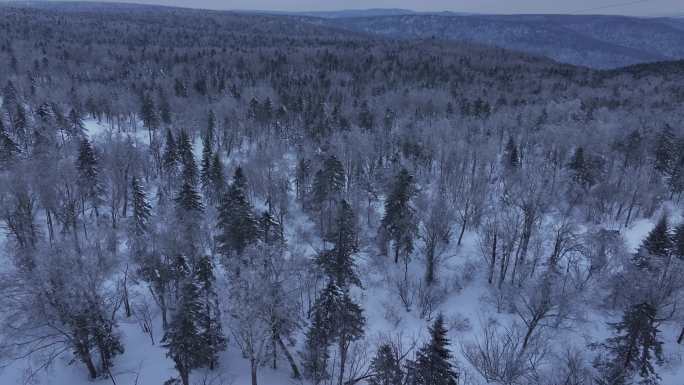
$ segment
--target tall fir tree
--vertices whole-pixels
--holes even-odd
[[[189,376],[192,370],[203,366],[206,362],[206,339],[201,329],[202,319],[202,305],[199,296],[199,291],[194,281],[187,279],[184,283],[176,312],[163,338],[163,346],[168,350],[166,355],[173,360],[183,385],[190,385]]]
[[[21,144],[26,151],[29,145],[29,130],[27,117],[26,112],[24,107],[21,103],[17,103],[15,111],[12,117],[12,128],[15,136]]]
[[[643,385],[657,385],[660,379],[654,368],[653,363],[661,364],[663,360],[662,353],[662,343],[658,336],[660,332],[656,318],[656,308],[648,303],[642,303],[633,306],[626,310],[621,322],[610,324],[616,335],[606,340],[602,346],[606,351],[608,357],[600,358],[595,361],[595,367],[599,370],[600,376],[596,382],[601,385],[617,385],[630,384],[633,377],[637,375],[642,379],[638,382]]]
[[[10,162],[15,159],[20,152],[20,148],[19,147],[10,136],[8,132],[5,129],[1,113],[0,116],[0,164]]]
[[[168,99],[162,89],[160,87],[159,92],[159,116],[161,123],[167,126],[172,123],[172,119],[171,108]]]
[[[333,279],[329,279],[328,283],[314,305],[313,312],[313,322],[307,337],[304,367],[310,379],[314,380],[319,376],[323,376],[319,379],[326,379],[327,368],[326,364],[329,353],[328,349],[330,345],[337,344],[340,368],[337,373],[339,385],[343,384],[348,352],[351,343],[363,337],[366,319],[360,306],[354,302],[347,291],[336,284]]]
[[[635,263],[639,268],[652,269],[662,264],[668,257],[672,251],[673,241],[670,231],[667,216],[663,215],[642,243],[635,256]]]
[[[131,193],[132,215],[131,220],[133,229],[133,233],[136,237],[140,237],[147,233],[151,214],[151,207],[147,200],[147,197],[143,187],[136,176],[133,176],[131,180]]]
[[[264,211],[259,219],[259,231],[261,240],[264,244],[269,245],[280,246],[284,245],[285,241],[283,234],[282,224],[277,221],[269,211]]]
[[[141,101],[140,114],[143,125],[151,131],[157,129],[159,126],[159,117],[155,105],[153,98],[148,94],[144,94]]]
[[[208,135],[203,138],[203,146],[201,163],[200,174],[200,180],[202,188],[206,195],[209,195],[212,189],[212,183],[211,179],[212,165],[213,156],[212,151],[212,146],[210,138],[209,139]]]
[[[518,147],[513,137],[510,137],[507,143],[504,154],[505,154],[504,160],[506,165],[507,169],[512,170],[517,170],[520,166],[520,160],[518,151]]]
[[[328,365],[330,358],[329,348],[330,342],[326,317],[324,313],[314,311],[311,325],[306,334],[304,349],[301,354],[304,376],[311,381],[314,385],[318,385],[329,377]]]
[[[674,198],[674,196],[678,196],[684,192],[684,140],[681,146],[680,154],[677,160],[673,164],[671,171],[667,179],[668,184],[671,192],[671,198]]]
[[[204,206],[201,200],[201,197],[195,186],[191,179],[189,180],[184,178],[175,200],[177,205],[182,211],[178,216],[182,218],[185,213],[191,212],[200,213],[204,210]]]
[[[594,184],[594,180],[589,160],[587,158],[583,147],[578,147],[575,151],[568,166],[572,173],[572,177],[573,181],[584,188],[589,188]]]
[[[391,344],[386,343],[381,345],[371,363],[372,375],[369,380],[369,385],[398,385],[403,384],[405,375],[400,361],[400,357]]]
[[[81,194],[82,203],[89,202],[94,213],[99,216],[98,207],[103,204],[104,196],[105,191],[100,179],[100,172],[95,152],[88,140],[85,138],[81,140],[76,166],[78,173],[79,187]],[[81,209],[85,212],[85,206]]]
[[[664,176],[669,176],[672,170],[673,165],[676,160],[677,155],[676,148],[675,137],[671,127],[667,124],[666,124],[656,138],[654,153],[654,168]]]
[[[79,138],[83,138],[85,135],[85,130],[86,132],[85,126],[79,112],[74,108],[72,108],[69,113],[68,120],[68,132],[69,136],[73,139]]]
[[[218,358],[218,353],[226,349],[227,342],[222,329],[221,322],[221,316],[216,289],[216,282],[213,270],[213,264],[209,256],[203,256],[198,262],[195,271],[195,279],[199,288],[200,302],[202,306],[200,324],[200,331],[204,341],[204,364],[212,370],[217,366]]]
[[[415,210],[412,204],[412,200],[416,193],[413,176],[404,168],[399,173],[385,203],[385,213],[382,219],[380,228],[382,241],[392,241],[395,254],[395,263],[398,263],[401,253],[406,257],[413,251],[414,245],[414,241],[417,231],[417,219],[415,215]]]
[[[430,330],[430,341],[423,346],[417,353],[415,361],[410,366],[410,385],[457,385],[458,381],[458,373],[454,367],[452,354],[449,349],[449,342],[446,336],[447,331],[444,325],[444,320],[441,313],[434,322]]]
[[[684,260],[684,222],[678,225],[675,230],[673,236],[673,251],[674,255],[683,260]]]
[[[219,232],[217,239],[218,249],[224,256],[241,255],[248,246],[257,240],[259,231],[258,222],[255,217],[252,207],[247,198],[247,182],[241,167],[238,167],[235,171],[232,183],[219,206],[219,212],[217,225]]]
[[[215,139],[215,133],[217,121],[216,116],[213,110],[210,110],[208,114],[207,125],[206,133],[205,134],[205,139],[209,142],[210,148],[213,144]]]
[[[343,199],[338,206],[337,218],[333,229],[328,236],[328,240],[334,243],[334,247],[330,250],[323,251],[318,257],[316,262],[331,279],[335,280],[336,284],[344,288],[353,285],[362,286],[356,271],[353,256],[358,250],[356,224],[356,216],[351,206]]]
[[[344,168],[341,162],[333,155],[325,159],[321,169],[317,171],[314,175],[312,190],[312,201],[314,209],[321,213],[321,222],[323,225],[323,218],[326,213],[331,214],[328,209],[332,209],[343,191],[346,184],[346,176]]]
[[[179,160],[178,155],[178,150],[176,142],[174,138],[173,134],[170,129],[167,129],[166,135],[165,146],[164,151],[162,157],[162,167],[167,176],[175,176],[177,172]]]
[[[192,142],[189,136],[185,130],[182,130],[179,135],[177,147],[178,158],[181,164],[183,181],[191,184],[196,187],[199,172],[195,159],[192,146]]]
[[[214,152],[211,163],[211,168],[209,176],[210,183],[211,189],[210,187],[209,201],[214,204],[218,203],[223,195],[225,191],[225,182],[224,177],[223,166],[218,152]]]

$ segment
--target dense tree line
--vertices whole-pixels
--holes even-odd
[[[216,370],[227,347],[238,348],[250,364],[252,385],[257,385],[260,367],[285,364],[291,375],[317,384],[450,385],[469,383],[475,375],[500,384],[627,384],[636,379],[655,385],[664,355],[661,325],[673,327],[684,318],[678,306],[684,268],[684,224],[673,221],[684,187],[684,129],[677,111],[684,101],[681,73],[641,69],[605,72],[572,67],[493,48],[436,41],[395,41],[328,29],[302,19],[127,5],[0,5],[0,220],[7,236],[3,246],[10,260],[1,273],[0,349],[9,360],[38,356],[41,370],[66,353],[84,365],[90,378],[110,377],[118,356],[125,353],[118,324],[124,317],[135,317],[155,344],[153,322],[146,299],[157,309],[163,331],[159,340],[177,369],[179,383],[189,385],[194,371]],[[456,342],[446,303],[478,272],[488,284],[485,303],[512,323],[485,321],[477,335]],[[388,321],[411,311],[425,322],[424,338],[410,346],[372,334],[364,300],[384,289],[403,309],[386,312]],[[586,308],[611,314],[613,337],[592,343],[592,356],[554,350],[550,331],[579,328]],[[646,217],[659,221],[635,253],[628,250],[619,231]],[[454,265],[450,253],[468,242],[475,243],[476,263]],[[573,381],[556,382],[558,372]]]

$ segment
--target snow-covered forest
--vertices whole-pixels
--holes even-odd
[[[12,3],[0,5],[0,384],[250,385],[682,385],[684,381],[684,176],[684,62],[654,63],[610,70],[577,67],[498,48],[432,39],[394,39],[338,29],[302,18],[131,5]]]

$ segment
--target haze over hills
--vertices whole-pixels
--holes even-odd
[[[585,15],[458,15],[410,14],[357,17],[339,17],[314,20],[313,22],[397,38],[432,38],[476,42],[548,57],[561,62],[597,68],[613,68],[640,63],[684,58],[684,22],[676,18],[639,18],[619,16]]]

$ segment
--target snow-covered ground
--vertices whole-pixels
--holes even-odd
[[[440,271],[440,284],[445,285],[449,291],[448,299],[433,313],[442,312],[450,325],[459,327],[450,331],[453,351],[462,369],[475,373],[463,356],[462,346],[480,335],[481,324],[492,316],[504,323],[512,322],[515,316],[497,313],[494,305],[486,299],[490,291],[485,272],[487,267],[480,255],[476,233],[466,232],[462,245],[458,246],[453,242],[443,254],[445,258]],[[155,345],[132,317],[128,319],[120,317],[119,324],[126,352],[116,358],[112,379],[106,378],[90,381],[80,363],[73,363],[69,354],[63,355],[54,366],[34,379],[35,383],[49,385],[82,385],[91,384],[142,385],[160,384],[176,375],[173,362],[165,356],[166,351],[159,343],[162,328],[159,316],[154,319]],[[367,322],[366,335],[371,355],[378,340],[400,336],[406,341],[426,339],[429,320],[420,317],[416,297],[409,312],[400,299],[396,289],[388,282],[394,274],[403,274],[403,266],[388,266],[389,261],[373,254],[370,249],[360,252],[357,259],[365,288],[355,293],[362,304]],[[191,377],[194,384],[250,385],[249,363],[234,345],[230,344],[229,349],[221,354],[219,367],[216,371],[198,370],[193,372]],[[579,323],[571,330],[558,331],[554,338],[558,343],[583,349],[590,343],[601,341],[609,335],[605,322],[617,320],[612,314],[591,314],[584,323]],[[669,323],[661,328],[668,365],[658,368],[663,385],[684,385],[684,346],[674,343],[680,326]],[[287,229],[288,242],[295,245],[303,255],[314,255],[311,238],[315,235],[315,226],[297,204],[293,204]],[[303,383],[290,378],[286,363],[282,362],[278,371],[265,366],[259,370],[259,385],[285,385]],[[653,219],[640,219],[633,222],[622,234],[629,248],[635,250],[654,225]],[[0,372],[0,385],[6,385],[22,383],[27,367],[32,364],[27,360],[15,363]],[[89,137],[96,141],[114,133],[106,125],[88,119],[85,124]],[[409,274],[419,283],[423,273],[423,261],[417,258],[409,264]],[[149,145],[148,131],[139,130],[130,136],[141,145]],[[681,208],[668,204],[667,209],[675,223],[681,221]],[[283,161],[284,167],[293,167],[293,158],[287,157]],[[201,152],[201,141],[195,140],[195,151],[198,156]],[[145,287],[135,288],[139,296],[147,295]],[[0,238],[0,248],[3,244],[4,233]]]

